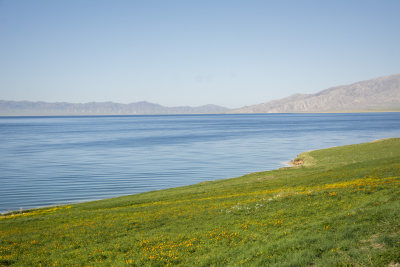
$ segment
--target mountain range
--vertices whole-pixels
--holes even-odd
[[[229,110],[226,108],[215,105],[207,105],[196,107],[185,106],[175,107],[167,107],[157,104],[146,102],[145,101],[127,104],[123,104],[111,102],[70,103],[64,102],[49,103],[45,102],[17,101],[4,101],[0,100],[0,116],[49,116],[60,115],[138,115],[161,114],[209,114],[222,113]]]
[[[348,112],[371,111],[400,111],[400,73],[395,75],[387,76],[346,85],[333,87],[314,94],[296,94],[279,100],[275,100],[259,104],[232,110],[231,113],[296,113],[319,112]]]
[[[349,112],[372,111],[400,111],[400,73],[395,75],[387,76],[346,85],[333,87],[314,94],[296,94],[288,97],[259,104],[235,109],[230,109],[215,105],[207,105],[196,107],[185,106],[175,107],[167,107],[157,104],[146,102],[140,102],[124,104],[109,102],[72,103],[62,102],[51,103],[45,102],[17,101],[10,101],[0,100],[0,116],[24,116],[79,115],[119,115],[154,114],[207,114],[230,113],[297,113],[320,112]]]

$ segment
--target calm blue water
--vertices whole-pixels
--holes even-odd
[[[0,117],[0,212],[59,204],[106,198],[197,183],[203,181],[233,177],[252,172],[278,168],[301,152],[308,150],[348,144],[365,142],[387,137],[400,137],[400,113],[371,113],[367,114],[270,114],[135,116],[69,117]]]

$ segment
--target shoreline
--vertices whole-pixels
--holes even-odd
[[[386,266],[398,262],[398,234],[400,229],[398,212],[400,187],[399,165],[400,153],[400,137],[385,140],[316,150],[300,153],[294,161],[301,159],[306,167],[282,168],[269,171],[252,173],[236,178],[216,180],[187,186],[77,204],[31,210],[8,216],[0,216],[1,240],[2,253],[0,263],[19,266],[57,265],[61,266],[80,265],[134,266],[167,265],[195,266],[202,265],[230,265],[235,266],[247,263],[258,266],[284,265],[305,266],[361,265]],[[293,246],[299,253],[293,258]]]
[[[108,200],[122,197],[126,197],[166,190],[177,189],[184,187],[197,185],[215,181],[221,181],[243,177],[244,176],[273,171],[277,171],[282,169],[293,168],[312,165],[313,158],[307,155],[311,152],[318,150],[323,150],[333,148],[351,146],[357,144],[338,146],[333,146],[326,148],[322,148],[314,150],[309,150],[301,153],[297,155],[294,159],[280,163],[284,166],[273,169],[261,171],[249,172],[236,177],[232,177],[213,180],[208,180],[188,185],[179,186],[173,187],[140,192],[132,194],[120,195],[112,197],[100,198],[84,200],[75,202],[71,202],[67,201],[64,203],[47,205],[24,209],[20,208],[19,210],[12,210],[5,212],[0,212],[0,218],[10,217],[23,215],[37,211],[46,210],[56,208],[61,208],[65,206],[87,203],[98,201]],[[382,139],[376,139],[366,143],[374,143],[389,140],[394,138],[384,138]],[[305,161],[311,161],[306,163]]]
[[[54,208],[58,208],[66,206],[79,204],[92,202],[97,201],[102,201],[116,198],[132,196],[154,192],[158,192],[164,190],[176,189],[189,186],[193,186],[215,181],[221,181],[238,178],[245,176],[254,174],[280,170],[281,168],[286,168],[298,167],[302,165],[296,165],[293,163],[299,155],[292,160],[280,163],[284,166],[273,169],[261,171],[249,172],[236,177],[232,177],[213,180],[208,180],[188,185],[173,187],[136,193],[133,194],[121,195],[113,197],[101,198],[95,199],[85,200],[74,202],[67,202],[59,204],[55,204],[42,206],[32,208],[16,210],[12,210],[5,212],[0,212],[0,219],[6,217],[10,217],[23,215],[40,210],[45,210]]]
[[[0,118],[16,118],[20,117],[24,118],[47,117],[118,117],[141,116],[188,116],[227,115],[261,115],[298,114],[354,114],[377,113],[400,113],[400,110],[346,110],[344,111],[326,111],[304,112],[271,112],[261,113],[255,112],[231,113],[227,112],[221,113],[165,113],[153,113],[131,114],[114,114],[110,113],[100,114],[46,114],[48,115],[43,114],[31,115],[33,113],[15,114],[0,114]]]

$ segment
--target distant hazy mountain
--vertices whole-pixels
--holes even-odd
[[[0,116],[22,116],[73,115],[124,115],[147,114],[205,114],[226,112],[229,109],[215,105],[207,105],[196,107],[183,106],[179,107],[167,107],[147,102],[139,102],[128,104],[122,104],[110,102],[95,102],[80,104],[61,102],[54,103],[22,101],[4,101],[0,100]]]
[[[400,111],[400,74],[393,75],[355,83],[348,85],[333,87],[319,92],[315,94],[297,94],[278,100],[271,101],[256,105],[248,106],[238,109],[232,110],[231,113],[286,113],[317,112],[340,112],[363,111]]]
[[[400,74],[398,74],[341,86],[333,87],[319,92],[315,94],[296,94],[279,100],[275,100],[264,103],[231,110],[220,106],[212,105],[207,105],[196,107],[185,106],[175,107],[169,107],[147,102],[139,102],[128,104],[122,104],[110,102],[95,102],[80,104],[62,102],[56,103],[21,101],[5,101],[0,100],[0,116],[19,116],[52,115],[124,115],[147,114],[204,114],[227,113],[285,113],[330,112],[373,111],[400,111]]]

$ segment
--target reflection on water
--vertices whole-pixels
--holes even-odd
[[[375,139],[400,136],[400,113],[372,113],[368,114],[254,114],[232,115],[186,115],[152,116],[50,117],[0,117],[0,212],[57,204],[105,198],[197,183],[203,181],[233,177],[252,172],[278,168],[302,151],[333,146],[371,141]]]

